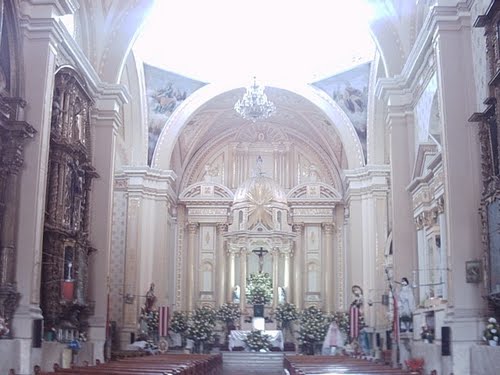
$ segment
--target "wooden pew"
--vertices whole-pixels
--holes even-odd
[[[384,374],[399,375],[408,374],[409,372],[399,369],[392,368],[388,366],[362,359],[353,358],[346,356],[285,356],[284,361],[284,368],[292,375],[312,375],[321,374],[325,375],[350,374],[366,375],[373,374]]]
[[[160,374],[165,375],[220,375],[222,372],[222,355],[203,355],[181,354],[168,354],[164,355],[159,355],[143,357],[129,357],[120,359],[96,366],[78,367],[70,369],[60,369],[57,373],[69,375],[100,375],[104,374],[115,375],[156,375]],[[44,374],[55,374],[53,373],[41,373]]]

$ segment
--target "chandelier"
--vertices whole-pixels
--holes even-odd
[[[256,77],[255,77],[252,85],[248,87],[243,97],[236,102],[234,106],[235,111],[245,119],[255,122],[258,120],[268,118],[273,114],[276,109],[275,104],[268,100],[266,95],[264,92],[264,86],[257,85]]]

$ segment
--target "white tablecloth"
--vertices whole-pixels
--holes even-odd
[[[235,330],[231,330],[229,337],[229,350],[231,350],[235,347],[246,347],[244,341],[247,335],[251,331]],[[278,330],[269,330],[261,332],[269,336],[270,336],[270,341],[272,346],[279,348],[283,351],[284,347],[284,341],[282,331]]]

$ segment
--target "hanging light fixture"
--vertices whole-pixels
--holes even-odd
[[[268,100],[266,95],[264,92],[264,86],[257,84],[256,77],[254,77],[253,84],[248,87],[243,97],[236,102],[234,107],[235,111],[245,119],[255,122],[258,120],[269,118],[276,110],[275,104]]]

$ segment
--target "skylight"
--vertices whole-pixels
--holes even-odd
[[[330,76],[372,59],[374,55],[375,47],[368,28],[371,9],[364,0],[214,0],[210,1],[196,0],[169,1],[157,0],[134,47],[134,51],[144,62],[203,82],[216,83],[249,82],[254,75],[264,82],[311,83]]]

